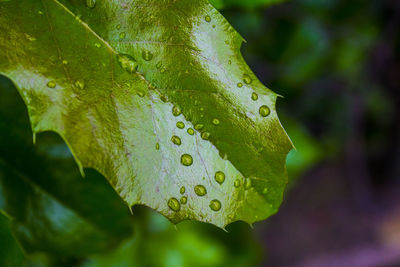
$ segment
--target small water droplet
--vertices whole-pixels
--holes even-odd
[[[229,59],[228,64],[231,65],[232,63],[231,59],[230,61]]]
[[[267,194],[268,192],[268,188],[266,186],[263,190],[263,194]]]
[[[142,55],[143,59],[147,61],[149,61],[153,59],[153,55],[150,51],[144,50],[143,49]]]
[[[219,125],[220,123],[219,119],[215,118],[212,120],[212,123],[215,125]]]
[[[177,136],[172,136],[171,140],[174,144],[179,146],[180,144],[181,146],[181,139]]]
[[[125,70],[130,73],[134,73],[136,72],[138,67],[138,63],[136,61],[132,56],[125,54],[118,54],[118,61],[121,67]]]
[[[251,84],[252,82],[252,80],[250,76],[246,74],[244,74],[243,79],[243,81],[247,84]]]
[[[257,101],[258,99],[258,94],[254,92],[253,91],[251,98],[253,101]]]
[[[221,171],[217,171],[215,174],[215,180],[220,184],[224,183],[225,179],[225,174]]]
[[[262,106],[261,106],[259,110],[259,114],[263,117],[267,117],[270,113],[270,110],[268,106],[264,105]]]
[[[165,67],[164,69],[163,67],[160,71],[160,73],[165,73],[166,71]]]
[[[238,188],[240,185],[240,180],[238,179],[236,179],[234,183],[234,187]]]
[[[170,198],[168,201],[168,205],[170,209],[176,212],[178,212],[180,209],[180,205],[179,201],[175,198]]]
[[[68,61],[67,60],[63,60],[62,62],[64,65],[68,65]]]
[[[182,204],[186,204],[187,202],[187,197],[186,196],[182,196],[180,200],[181,205]]]
[[[196,195],[201,196],[203,196],[207,194],[207,192],[206,188],[202,185],[196,185],[194,188],[194,193],[195,191]]]
[[[194,135],[195,132],[194,131],[192,128],[188,128],[187,133],[191,135]]]
[[[243,87],[243,83],[239,82],[237,85],[237,87],[242,88]]]
[[[201,138],[204,140],[209,140],[210,134],[209,132],[204,132],[201,134]]]
[[[225,44],[229,45],[229,41],[227,40],[225,40]]]
[[[156,143],[156,150],[159,150],[160,148],[160,147],[159,143]]]
[[[85,88],[85,84],[84,81],[80,80],[77,80],[75,83],[75,87],[77,87],[77,88],[82,90],[83,89]]]
[[[161,101],[163,101],[165,104],[168,100],[167,97],[165,95],[161,95],[160,97]]]
[[[101,44],[100,43],[96,43],[93,45],[97,48],[101,48]]]
[[[194,126],[195,130],[200,130],[204,128],[204,125],[202,124],[197,124]]]
[[[38,14],[43,15],[43,12],[40,10],[39,9]]]
[[[216,25],[212,25],[212,28],[216,28]]]
[[[185,166],[191,166],[193,163],[193,159],[191,155],[187,154],[183,154],[181,157],[181,164]]]
[[[88,8],[94,8],[96,4],[96,0],[86,0],[86,4]]]
[[[144,97],[145,96],[145,92],[141,91],[138,91],[137,94],[139,97]]]
[[[251,179],[250,178],[246,178],[245,181],[244,185],[245,189],[250,189],[252,185]]]
[[[208,14],[206,17],[205,15],[205,21],[207,22],[211,22],[212,19],[211,18]]]
[[[186,190],[184,186],[183,185],[180,189],[180,194],[184,194]]]
[[[158,62],[156,65],[156,68],[159,69],[162,67],[162,62]]]
[[[211,201],[209,207],[214,211],[219,211],[221,208],[221,202],[219,200],[215,199]]]
[[[184,129],[185,128],[185,124],[181,121],[180,121],[176,123],[176,126],[180,129]]]
[[[126,37],[126,33],[124,32],[123,32],[119,34],[119,38],[122,39],[124,39]]]
[[[47,83],[47,87],[51,88],[55,88],[56,87],[56,83],[54,81],[50,81]]]
[[[175,106],[172,108],[172,112],[174,116],[178,116],[181,115],[182,112],[180,107],[179,106]]]
[[[119,23],[116,27],[116,29],[120,29],[121,27],[121,25]]]

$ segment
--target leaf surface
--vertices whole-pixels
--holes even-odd
[[[0,3],[0,72],[12,79],[27,105],[34,134],[45,131],[55,131],[67,142],[81,169],[94,168],[104,175],[128,205],[143,204],[157,210],[175,223],[188,219],[194,219],[223,227],[237,219],[251,223],[266,218],[278,210],[287,181],[285,158],[292,146],[278,119],[275,108],[277,95],[262,85],[243,60],[239,49],[243,40],[222,16],[206,1],[173,0],[133,1],[21,0]]]

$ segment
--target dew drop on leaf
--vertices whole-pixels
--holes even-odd
[[[174,116],[178,116],[181,115],[182,112],[180,107],[178,106],[174,106],[172,109],[172,113]]]
[[[184,194],[186,190],[184,186],[183,185],[180,189],[180,193],[183,194]]]
[[[182,196],[180,200],[181,205],[182,204],[186,204],[187,202],[187,197],[186,196]]]
[[[68,61],[67,60],[63,60],[62,62],[64,65],[68,65]]]
[[[96,4],[96,0],[86,0],[86,4],[88,8],[94,8]]]
[[[212,120],[212,123],[215,125],[219,125],[220,123],[219,119],[215,118]]]
[[[123,32],[119,34],[119,38],[122,39],[124,39],[126,37],[126,33],[124,32]]]
[[[236,179],[234,183],[234,187],[238,188],[240,185],[240,180],[238,179]]]
[[[135,73],[138,67],[138,63],[136,61],[132,56],[125,54],[118,54],[118,62],[122,68],[126,71],[130,73]]]
[[[204,140],[209,140],[210,134],[209,132],[204,132],[201,134],[201,138]]]
[[[242,88],[243,87],[243,83],[239,82],[237,85],[237,87]]]
[[[180,209],[180,205],[179,201],[175,198],[170,198],[168,201],[168,205],[170,209],[176,212],[178,212]]]
[[[181,161],[182,165],[187,166],[191,166],[193,163],[193,159],[191,155],[187,154],[183,154],[181,157]]]
[[[254,92],[253,91],[251,98],[253,101],[257,101],[258,99],[258,94]]]
[[[212,19],[211,18],[208,14],[206,17],[205,15],[205,21],[207,22],[211,22]]]
[[[101,48],[101,44],[100,43],[96,43],[93,45],[97,48]]]
[[[184,129],[185,125],[183,122],[180,121],[176,123],[176,126],[180,129]]]
[[[116,29],[120,29],[121,27],[121,25],[119,23],[116,27]]]
[[[246,178],[245,181],[244,185],[245,189],[250,189],[252,184],[251,181],[251,179],[250,178]]]
[[[219,200],[215,199],[211,201],[209,207],[214,211],[219,211],[221,208],[221,202]]]
[[[153,59],[153,54],[149,51],[145,50],[142,52],[142,56],[144,60],[149,61]]]
[[[144,98],[145,94],[143,91],[139,91],[138,90],[137,95],[142,98],[143,96]]]
[[[204,128],[204,125],[202,124],[197,124],[194,126],[195,130],[200,130]]]
[[[156,150],[159,150],[160,148],[160,147],[159,143],[156,143]]]
[[[81,90],[85,88],[85,83],[83,81],[79,80],[78,79],[75,83],[75,87],[81,89]]]
[[[194,188],[194,193],[195,191],[196,195],[201,196],[203,196],[207,194],[207,192],[206,188],[202,185],[196,185]]]
[[[47,83],[47,87],[51,88],[55,88],[56,87],[56,83],[54,81],[50,81]]]
[[[266,186],[263,190],[263,194],[267,194],[268,192],[268,188]]]
[[[188,134],[193,135],[194,135],[195,132],[194,131],[192,128],[189,128],[187,131]]]
[[[174,144],[179,146],[180,144],[181,146],[181,139],[177,136],[172,136],[171,140]]]
[[[224,183],[225,179],[225,174],[221,171],[217,171],[215,174],[215,178],[216,182],[218,182],[220,184]]]
[[[250,76],[246,74],[243,76],[243,81],[247,84],[251,84],[252,82],[252,80]]]
[[[263,117],[267,117],[270,113],[270,110],[268,106],[262,105],[264,106],[261,106],[259,110],[259,114]]]

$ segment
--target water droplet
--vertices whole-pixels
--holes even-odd
[[[243,87],[243,83],[239,82],[237,85],[237,87],[242,88]]]
[[[67,60],[63,60],[62,62],[64,65],[68,65],[68,61]]]
[[[192,128],[188,128],[187,133],[191,135],[194,135],[195,132],[194,131]]]
[[[231,65],[232,63],[231,59],[230,61],[229,59],[228,64]]]
[[[240,185],[240,180],[238,179],[236,179],[234,183],[234,187],[238,188]]]
[[[266,186],[263,190],[263,194],[267,194],[268,192],[268,188]]]
[[[144,97],[145,96],[145,92],[141,91],[138,91],[137,94],[139,97]]]
[[[221,171],[217,171],[215,174],[215,180],[220,184],[224,183],[225,179],[225,174]]]
[[[120,29],[121,27],[121,25],[119,23],[116,27],[116,29]]]
[[[55,88],[56,87],[56,83],[54,81],[50,81],[47,83],[47,87],[51,88]]]
[[[184,186],[183,185],[180,189],[180,194],[184,194],[186,190]]]
[[[225,40],[225,44],[229,45],[229,41],[227,40]]]
[[[207,22],[211,22],[212,19],[211,18],[208,14],[206,17],[205,15],[205,21]]]
[[[180,209],[180,205],[179,201],[175,198],[170,198],[168,201],[168,205],[170,209],[176,212],[178,212]]]
[[[182,204],[186,204],[187,202],[187,197],[186,196],[182,196],[180,200],[181,205]]]
[[[158,62],[156,65],[156,68],[159,69],[162,67],[162,62]]]
[[[149,51],[145,50],[142,52],[142,56],[144,60],[149,61],[153,59],[153,54]]]
[[[194,126],[195,130],[200,130],[204,128],[204,125],[202,124],[197,124]]]
[[[40,10],[39,9],[38,14],[43,15],[44,13]]]
[[[85,84],[84,81],[78,80],[75,82],[75,87],[76,87],[82,90],[83,89],[85,88]]]
[[[97,48],[101,48],[101,44],[100,43],[96,43],[93,45]]]
[[[212,28],[216,28],[216,25],[212,25]]]
[[[250,76],[246,74],[244,74],[243,79],[243,81],[247,84],[251,84],[252,82],[252,80]]]
[[[219,125],[220,123],[219,119],[215,118],[212,120],[212,123],[215,125]]]
[[[251,181],[251,179],[250,178],[246,178],[245,181],[244,185],[245,189],[250,189],[252,184]]]
[[[180,121],[176,123],[176,126],[180,129],[184,129],[185,128],[185,124],[182,122]]]
[[[182,165],[187,166],[191,166],[193,163],[193,159],[191,155],[187,154],[183,154],[181,157],[181,161]]]
[[[264,105],[262,106],[261,106],[259,110],[259,114],[263,117],[267,117],[270,113],[270,110],[268,106]]]
[[[180,107],[179,106],[175,106],[172,108],[172,112],[174,116],[178,116],[181,115],[182,112]]]
[[[160,71],[160,73],[165,73],[166,71],[165,67],[164,69],[163,67]]]
[[[210,134],[209,132],[204,132],[201,134],[201,138],[204,140],[209,140]]]
[[[209,207],[214,211],[219,211],[221,208],[221,202],[218,200],[215,199],[211,201]]]
[[[172,136],[171,140],[174,144],[179,146],[180,144],[181,146],[181,139],[177,136]]]
[[[86,4],[88,8],[94,8],[96,4],[96,0],[86,0]]]
[[[124,32],[123,32],[119,34],[119,38],[122,39],[124,39],[126,37],[126,33]]]
[[[159,150],[160,148],[160,147],[159,143],[156,143],[156,150]]]
[[[258,99],[258,94],[254,92],[253,91],[251,98],[253,101],[257,101]]]
[[[118,54],[118,61],[121,67],[125,70],[130,73],[135,73],[138,67],[138,63],[136,61],[132,56],[125,54]]]
[[[203,196],[207,194],[207,192],[206,188],[202,185],[196,185],[194,188],[194,193],[195,191],[196,195],[201,196]]]

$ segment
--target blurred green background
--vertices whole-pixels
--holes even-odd
[[[287,162],[290,182],[284,202],[278,214],[251,227],[239,222],[229,225],[226,232],[209,225],[193,222],[185,222],[175,227],[160,215],[144,207],[135,207],[132,215],[101,175],[89,170],[86,178],[82,179],[68,149],[59,137],[52,133],[39,134],[37,144],[33,145],[26,109],[16,90],[8,79],[0,76],[0,211],[0,266],[163,266],[167,267],[200,266],[400,266],[400,14],[400,1],[396,0],[250,0],[212,0],[214,4],[248,42],[241,48],[246,60],[263,83],[282,96],[276,105],[282,122],[297,148],[289,154]]]

